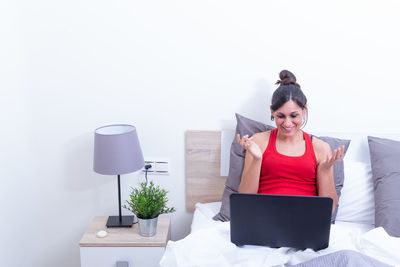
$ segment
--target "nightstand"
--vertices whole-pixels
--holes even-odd
[[[87,230],[84,234],[80,242],[80,249],[81,267],[116,267],[116,262],[127,262],[129,267],[144,266],[149,267],[158,266],[164,252],[167,243],[170,238],[170,217],[166,215],[161,215],[158,219],[157,232],[155,236],[151,237],[143,237],[138,234],[138,225],[134,224],[132,227],[122,228],[107,228],[106,223],[108,216],[95,217]],[[108,232],[107,236],[102,238],[97,237],[96,233],[102,229]]]

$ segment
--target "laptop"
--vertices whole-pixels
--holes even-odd
[[[230,214],[231,220],[230,224],[231,242],[239,246],[246,245],[254,245],[274,247],[291,247],[301,249],[311,248],[315,250],[319,250],[328,247],[329,243],[331,220],[332,204],[333,200],[329,197],[307,196],[271,195],[261,194],[251,194],[233,193],[230,197]]]

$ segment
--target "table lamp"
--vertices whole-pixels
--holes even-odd
[[[95,172],[106,175],[117,175],[118,181],[118,198],[119,216],[109,216],[106,226],[109,227],[132,227],[134,216],[121,216],[121,200],[120,179],[120,175],[138,171],[144,166],[144,160],[137,134],[136,128],[131,125],[117,124],[119,125],[111,125],[100,127],[95,130],[94,147],[94,161],[93,168]]]

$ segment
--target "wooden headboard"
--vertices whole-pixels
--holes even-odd
[[[210,202],[221,201],[226,179],[226,176],[220,176],[221,140],[221,131],[187,131],[185,137],[186,182],[186,207],[187,211],[194,211],[196,202],[206,203]]]

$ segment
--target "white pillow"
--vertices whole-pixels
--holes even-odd
[[[339,200],[339,206],[336,220],[341,221],[359,223],[375,225],[375,211],[373,183],[371,167],[369,163],[349,161],[351,162],[344,161],[344,174],[345,176],[344,183]]]
[[[216,213],[218,213],[221,207],[221,202],[213,202],[209,203],[196,203],[195,205],[195,209],[191,226],[191,233],[192,233],[200,229],[202,229],[212,227],[217,224],[222,223],[221,221],[216,221],[212,219],[213,215],[214,217]]]

